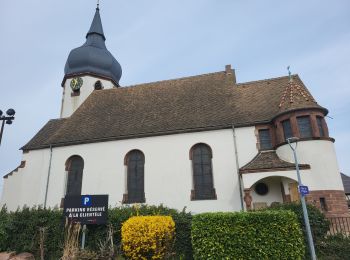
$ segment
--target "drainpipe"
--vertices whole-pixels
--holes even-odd
[[[47,198],[48,192],[49,182],[51,170],[52,153],[52,146],[50,143],[50,155],[49,164],[47,178],[46,186],[45,195],[44,204],[44,208],[46,208],[47,202]]]
[[[234,125],[232,124],[233,139],[234,143],[235,156],[236,166],[237,173],[239,186],[240,195],[241,209],[243,212],[244,210],[243,193],[242,187],[243,187],[242,181],[241,177],[239,173],[239,165],[238,154],[237,145],[235,129]]]

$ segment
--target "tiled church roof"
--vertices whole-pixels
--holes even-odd
[[[22,149],[27,150],[44,148],[50,145],[57,146],[139,137],[197,131],[228,128],[234,125],[238,127],[270,122],[275,116],[281,113],[279,105],[286,87],[289,83],[288,77],[282,77],[238,84],[234,83],[234,74],[223,71],[209,74],[137,85],[133,86],[94,91],[78,109],[68,119],[58,119],[49,121]],[[298,108],[314,108],[321,109],[327,113],[326,109],[313,102],[300,100]],[[307,91],[298,76],[294,76],[294,81]]]
[[[244,166],[240,168],[240,173],[263,172],[272,171],[276,171],[295,170],[295,164],[283,160],[279,158],[275,151],[261,151],[248,163]],[[299,164],[299,168],[302,169],[310,169],[310,165],[306,164]]]

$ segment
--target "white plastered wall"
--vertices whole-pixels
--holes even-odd
[[[255,185],[260,182],[255,183],[252,187],[252,191],[251,193],[253,205],[256,203],[262,202],[267,203],[267,206],[269,206],[274,202],[283,202],[282,194],[281,189],[280,182],[281,184],[281,178],[279,177],[270,177],[270,178],[262,180],[267,186],[268,190],[267,194],[263,195],[260,195],[255,192]]]
[[[236,135],[237,148],[238,152],[239,166],[240,168],[248,163],[256,156],[258,152],[257,145],[257,140],[255,134],[255,128],[254,126],[252,127],[247,127],[237,128],[235,129]]]
[[[299,164],[309,164],[311,167],[310,171],[301,171],[301,176],[303,184],[309,186],[309,190],[344,190],[338,165],[333,142],[326,140],[313,140],[309,141],[298,141],[297,154]],[[281,146],[277,149],[277,154],[282,159],[294,163],[294,160],[292,151],[288,144]]]
[[[44,202],[44,198],[48,168],[49,158],[49,149],[43,149],[39,150],[35,150],[28,153],[24,154],[22,160],[25,161],[25,167],[19,169],[11,175],[4,179],[3,192],[1,200],[1,206],[5,204],[9,210],[16,210],[19,206],[21,207],[25,205],[28,206],[42,205]]]
[[[283,185],[284,191],[286,195],[290,194],[289,187],[291,183],[297,183],[297,176],[295,171],[276,171],[274,172],[265,172],[249,173],[243,174],[243,181],[245,189],[251,189],[251,193],[252,199],[253,204],[257,202],[266,202],[268,207],[274,202],[283,202],[282,192],[281,188],[281,184]],[[255,186],[260,182],[265,183],[268,187],[268,193],[265,195],[260,195],[255,192]],[[302,170],[301,172],[304,174],[310,174],[310,170]]]
[[[109,194],[109,201],[111,206],[120,206],[125,190],[125,174],[124,157],[130,150],[137,149],[141,150],[145,156],[145,195],[147,204],[156,205],[162,204],[181,210],[185,207],[192,212],[225,211],[237,211],[241,210],[239,187],[234,155],[233,134],[231,129],[179,134],[86,144],[53,148],[52,155],[52,161],[47,205],[51,207],[58,206],[64,196],[66,179],[65,164],[68,158],[73,155],[80,155],[84,160],[84,166],[82,190],[82,194]],[[25,155],[27,163],[20,174],[15,173],[4,181],[4,194],[2,203],[8,203],[10,209],[15,209],[19,205],[27,204],[29,206],[43,204],[44,200],[49,161],[50,149],[31,151]],[[213,168],[214,187],[217,195],[217,200],[205,200],[191,201],[190,197],[192,186],[192,163],[189,157],[190,148],[197,143],[205,143],[209,145],[213,152],[212,164]],[[12,197],[6,192],[10,186],[8,185],[16,174],[22,179],[13,185],[17,189],[21,186],[21,195],[16,194]],[[243,128],[239,129],[237,135],[244,132]]]
[[[244,188],[247,189],[252,188],[255,183],[261,180],[265,180],[269,178],[276,177],[280,177],[290,179],[296,181],[297,181],[297,176],[295,171],[276,171],[272,172],[263,172],[249,173],[243,174],[243,176]],[[310,174],[310,170],[302,170],[301,172],[304,174]]]
[[[66,80],[63,89],[62,103],[61,114],[61,118],[69,117],[86,99],[94,90],[94,85],[97,80],[100,80],[102,84],[104,89],[109,89],[115,87],[113,83],[111,81],[93,77],[91,76],[80,76],[83,80],[83,84],[81,88],[80,89],[80,94],[77,96],[70,96],[73,92],[70,86],[70,81],[71,83],[72,78]]]
[[[84,166],[82,194],[110,194],[109,200],[112,207],[120,205],[125,189],[125,174],[124,157],[130,150],[137,149],[141,150],[145,156],[145,191],[146,203],[157,205],[161,204],[181,210],[185,207],[194,212],[240,210],[240,201],[236,168],[233,158],[234,152],[232,130],[225,130],[205,132],[172,135],[88,144],[59,148],[55,148],[52,159],[52,168],[49,191],[48,204],[53,206],[59,203],[64,194],[65,173],[64,169],[66,160],[73,155],[80,155],[84,160]],[[190,197],[192,186],[192,168],[189,153],[191,147],[195,144],[200,142],[208,144],[213,152],[212,162],[213,166],[214,185],[217,194],[218,200],[191,201]]]
[[[121,204],[122,197],[126,189],[124,157],[130,150],[137,149],[141,150],[145,156],[145,191],[146,203],[156,205],[162,204],[181,210],[185,207],[192,212],[223,211],[240,211],[240,197],[232,129],[221,130],[179,134],[77,145],[53,148],[52,155],[52,161],[48,197],[48,206],[58,206],[64,196],[66,179],[65,164],[68,158],[73,155],[80,155],[84,160],[84,166],[82,194],[109,194],[110,206],[117,206]],[[26,161],[26,166],[5,179],[1,204],[6,203],[10,209],[15,210],[17,206],[26,204],[30,206],[44,203],[45,191],[50,155],[49,149],[31,151],[23,156]],[[309,186],[310,190],[343,190],[336,159],[333,143],[328,141],[315,141],[299,142],[297,151],[300,163],[306,163],[311,165],[311,170],[302,170],[301,173],[304,184]],[[190,201],[190,197],[192,186],[192,166],[189,157],[189,150],[195,144],[200,142],[208,144],[212,148],[213,154],[212,162],[213,166],[214,187],[217,195],[217,200]],[[239,167],[243,166],[254,158],[258,151],[256,147],[256,138],[254,132],[254,127],[235,128],[239,161]],[[245,188],[251,188],[258,180],[274,176],[280,176],[296,180],[296,175],[294,171],[255,173],[244,174],[243,181]],[[294,162],[290,148],[285,145],[278,148],[277,153],[285,161]],[[288,182],[284,183],[286,194],[288,194]],[[269,200],[269,202],[277,201],[277,195]]]

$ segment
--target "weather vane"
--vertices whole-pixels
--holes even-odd
[[[287,68],[289,76],[289,81],[292,82],[292,78],[290,68],[290,66],[287,67]]]

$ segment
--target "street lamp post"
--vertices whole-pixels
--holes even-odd
[[[308,243],[311,256],[312,260],[316,260],[316,256],[314,244],[309,221],[308,213],[305,200],[304,194],[301,193],[299,187],[299,193],[301,198],[301,202],[303,211],[304,221],[307,233]],[[296,168],[297,175],[298,181],[298,187],[303,186],[302,183],[300,174],[298,161],[297,159],[296,150],[298,138],[296,137],[292,137],[286,139],[289,145],[293,152]],[[294,148],[292,144],[293,142],[295,143],[295,147]]]
[[[10,125],[14,119],[15,111],[15,110],[10,108],[6,111],[6,115],[3,115],[3,113],[0,109],[0,119],[2,122],[0,132],[0,144],[1,146],[1,142],[4,128],[5,123]]]

